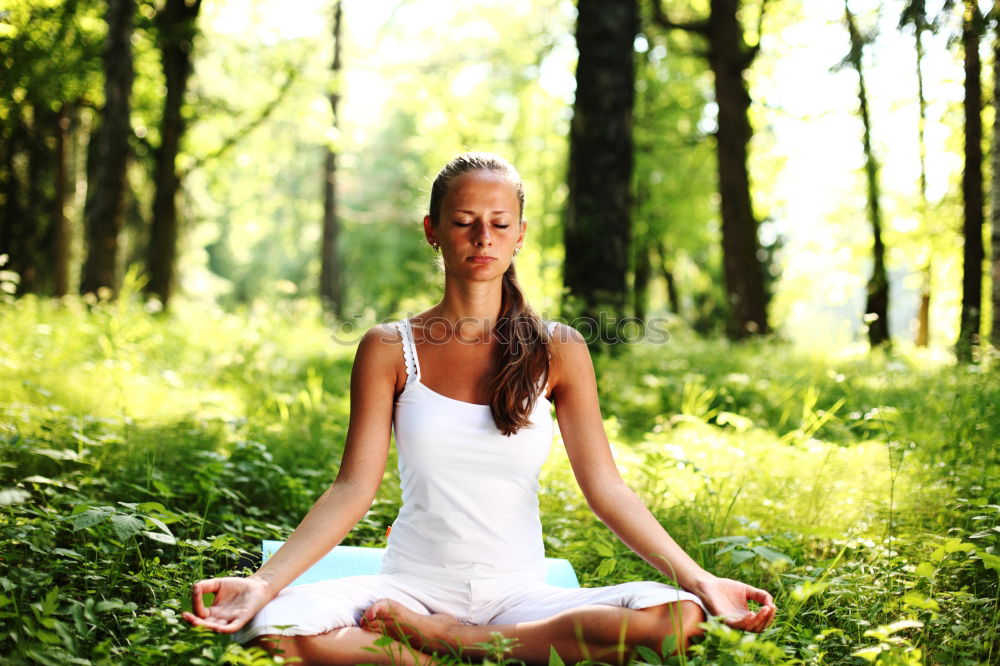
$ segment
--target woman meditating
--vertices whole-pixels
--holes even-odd
[[[423,227],[427,241],[443,258],[445,285],[442,301],[418,316],[368,330],[358,348],[352,372],[350,422],[339,474],[280,549],[253,576],[209,579],[194,584],[192,622],[310,664],[435,663],[433,653],[479,657],[494,631],[513,641],[512,656],[528,663],[548,663],[552,647],[568,663],[587,659],[626,664],[637,645],[659,650],[665,636],[672,633],[683,651],[707,616],[719,616],[732,627],[761,632],[773,618],[776,609],[768,592],[706,572],[680,548],[619,476],[603,426],[592,363],[585,340],[571,327],[542,322],[527,304],[515,278],[513,262],[525,239],[523,184],[513,166],[493,154],[471,153],[455,157],[435,178]],[[626,545],[683,589],[656,582],[632,582],[608,587],[568,589],[547,585],[537,496],[539,471],[552,444],[552,404],[575,476],[592,510]],[[286,587],[337,545],[370,507],[384,473],[392,429],[396,440],[403,505],[391,529],[381,573]],[[372,650],[384,633],[396,640]],[[214,603],[206,608],[201,598],[214,593]]]

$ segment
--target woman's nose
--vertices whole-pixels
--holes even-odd
[[[474,240],[477,244],[488,245],[492,242],[492,235],[488,224],[476,224],[475,227]]]

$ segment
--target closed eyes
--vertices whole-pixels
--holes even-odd
[[[452,225],[463,228],[471,226],[472,223],[468,222],[454,221]],[[504,223],[493,223],[493,227],[500,229],[506,229],[511,225]]]

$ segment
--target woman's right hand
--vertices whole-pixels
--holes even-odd
[[[220,633],[234,633],[244,626],[265,605],[272,599],[274,595],[266,582],[259,578],[251,576],[246,578],[234,577],[216,578],[198,581],[192,588],[192,599],[193,613],[187,612],[182,613],[182,617],[193,625],[206,627]],[[202,594],[214,594],[215,598],[211,606],[205,607]]]

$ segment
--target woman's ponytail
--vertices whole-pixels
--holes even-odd
[[[528,425],[536,401],[548,378],[549,360],[549,334],[542,321],[533,311],[524,296],[517,281],[514,267],[512,263],[503,276],[503,296],[500,316],[494,330],[499,340],[499,352],[498,367],[491,386],[490,408],[496,426],[505,436],[515,434],[520,428]]]
[[[549,334],[543,323],[528,304],[518,284],[513,262],[503,276],[502,300],[499,319],[493,330],[499,340],[498,365],[491,387],[490,409],[496,426],[505,435],[509,436],[530,423],[530,417],[538,396],[547,382],[549,365]],[[523,184],[515,168],[503,158],[490,153],[466,153],[456,157],[443,167],[432,184],[428,214],[433,224],[438,224],[442,200],[456,177],[469,172],[483,170],[500,174],[511,180],[520,204],[519,223],[523,225],[524,194]]]

